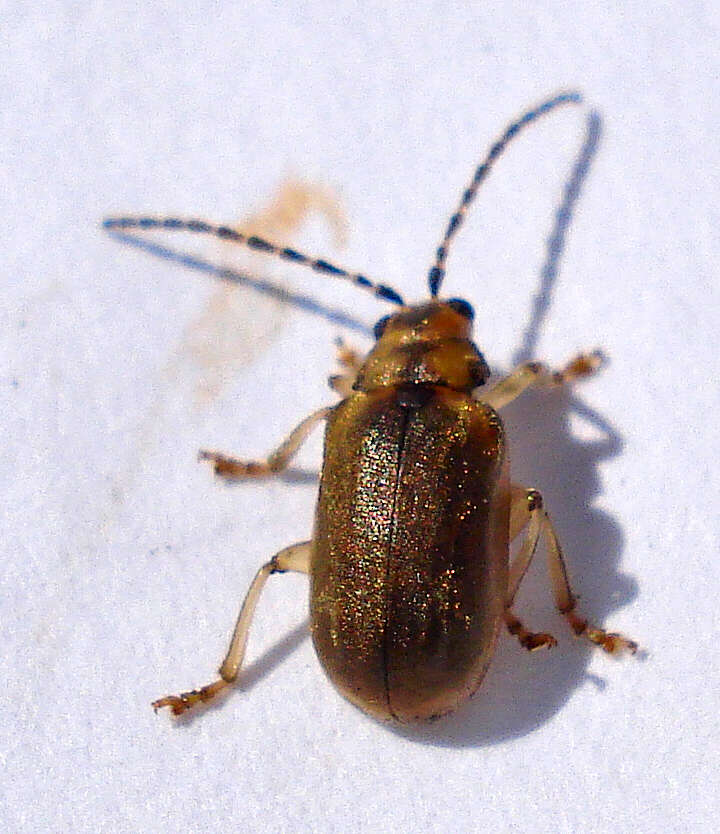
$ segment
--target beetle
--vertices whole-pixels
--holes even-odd
[[[491,371],[471,337],[473,309],[465,299],[439,297],[449,247],[492,164],[522,128],[559,106],[582,101],[577,92],[563,92],[526,112],[508,127],[477,168],[449,222],[428,276],[430,300],[408,306],[394,289],[324,261],[225,226],[178,218],[122,217],[105,220],[107,229],[166,229],[207,234],[310,267],[316,272],[347,280],[399,308],[375,324],[375,344],[365,359],[341,345],[339,357],[344,372],[330,378],[330,386],[343,397],[337,405],[320,409],[307,417],[265,461],[251,462],[207,450],[199,453],[223,479],[234,480],[271,476],[282,471],[317,424],[326,421],[323,464],[312,540],[283,549],[259,569],[245,598],[218,679],[202,688],[155,700],[154,709],[168,707],[175,716],[218,695],[238,679],[256,604],[269,575],[291,571],[309,574],[311,631],[315,650],[329,678],[347,699],[376,718],[405,723],[435,718],[451,711],[476,691],[487,671],[502,624],[530,651],[555,646],[554,636],[527,630],[511,607],[541,537],[545,541],[555,604],[574,632],[610,653],[636,650],[636,644],[620,635],[590,625],[577,611],[560,545],[539,491],[514,485],[510,479],[507,440],[499,410],[533,385],[561,386],[593,373],[601,363],[599,354],[582,354],[557,373],[538,361],[524,363],[483,393]],[[524,538],[511,565],[509,544],[524,532]]]

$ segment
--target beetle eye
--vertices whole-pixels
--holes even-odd
[[[475,386],[479,387],[485,384],[490,375],[490,371],[486,364],[483,362],[471,367],[470,372],[471,378]]]
[[[455,311],[470,321],[474,320],[474,311],[472,306],[465,300],[458,298],[448,299],[446,303]]]
[[[374,336],[377,341],[382,335],[391,316],[385,316],[376,323],[374,327]]]

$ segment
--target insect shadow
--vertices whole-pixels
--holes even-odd
[[[209,261],[163,244],[159,244],[136,235],[111,229],[106,232],[118,242],[134,247],[154,256],[206,274],[230,284],[246,286],[255,291],[279,300],[290,305],[326,319],[332,323],[364,336],[372,337],[372,329],[346,312],[326,305],[311,296],[281,287],[269,281],[239,270],[214,264]]]

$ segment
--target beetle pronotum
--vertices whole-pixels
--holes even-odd
[[[497,411],[535,384],[561,386],[592,373],[601,364],[598,354],[582,354],[557,373],[538,362],[524,363],[485,392],[477,390],[489,379],[488,364],[470,339],[473,310],[464,299],[438,299],[449,248],[480,185],[509,141],[526,125],[558,106],[581,101],[579,94],[567,91],[526,112],[508,127],[478,167],[447,227],[428,276],[430,301],[408,306],[394,289],[327,262],[225,226],[176,218],[124,217],[105,220],[105,228],[182,230],[213,235],[352,282],[400,308],[375,324],[376,344],[364,360],[347,348],[339,351],[343,374],[329,378],[331,387],[343,397],[338,404],[320,409],[302,421],[264,462],[246,462],[215,452],[200,452],[220,477],[233,480],[271,476],[282,471],[317,424],[327,422],[319,496],[312,539],[281,550],[260,568],[245,598],[218,679],[202,688],[154,701],[154,708],[169,707],[176,716],[234,684],[242,667],[251,619],[268,576],[292,570],[310,575],[311,633],[320,661],[340,693],[374,717],[407,723],[446,714],[475,692],[487,670],[502,623],[528,651],[556,645],[552,635],[528,631],[511,608],[541,538],[545,541],[555,604],[574,632],[610,653],[637,649],[629,639],[590,625],[577,612],[560,545],[539,491],[511,484],[505,432]],[[515,559],[509,564],[509,544],[525,532]]]

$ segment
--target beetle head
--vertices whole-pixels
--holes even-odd
[[[380,319],[375,326],[376,343],[358,376],[355,387],[359,390],[368,390],[378,387],[424,383],[442,385],[461,390],[470,390],[484,383],[489,375],[489,370],[482,356],[470,340],[473,316],[473,310],[469,303],[461,299],[433,300],[417,305],[404,307],[398,312]]]
[[[403,340],[449,336],[459,338],[469,338],[474,315],[473,307],[464,299],[454,298],[443,302],[433,301],[419,305],[405,307],[398,313],[381,318],[374,327],[374,335],[377,341],[388,331],[401,332]]]

